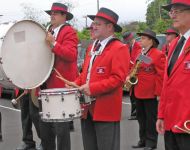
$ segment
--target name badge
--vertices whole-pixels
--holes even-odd
[[[185,61],[184,64],[184,69],[186,70],[190,70],[190,61]]]
[[[105,72],[105,67],[97,67],[96,72],[99,74],[104,74]]]

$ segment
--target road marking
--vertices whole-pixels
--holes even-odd
[[[122,104],[128,105],[132,105],[131,104],[126,102],[122,102]]]
[[[15,111],[20,112],[20,110],[8,107],[1,105],[0,106],[2,108],[3,108]]]

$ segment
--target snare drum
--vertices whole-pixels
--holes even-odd
[[[40,86],[44,82],[46,81],[50,74],[53,67],[54,61],[54,55],[49,48],[45,42],[46,33],[45,28],[33,21],[29,20],[24,20],[14,23],[4,23],[0,24],[0,84],[5,87],[12,87],[10,88],[18,87],[22,89],[33,89]]]
[[[40,114],[42,121],[47,122],[65,122],[70,121],[77,118],[80,118],[81,114],[81,109],[79,99],[79,94],[77,89],[55,88],[56,89],[51,89],[41,90],[40,93],[39,102],[41,105],[41,110]]]

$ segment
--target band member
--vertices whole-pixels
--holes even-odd
[[[132,32],[124,32],[122,36],[123,38],[123,42],[129,47],[130,53],[130,67],[129,67],[131,71],[131,68],[135,62],[136,56],[138,56],[139,55],[141,51],[141,47],[139,43],[137,42],[136,42],[135,38],[135,34]],[[131,109],[131,113],[129,118],[127,119],[130,120],[136,120],[136,103],[135,99],[133,99],[130,95]]]
[[[166,42],[162,49],[162,52],[167,56],[168,55],[168,51],[170,44],[172,41],[173,40],[177,37],[179,36],[177,35],[179,35],[177,30],[175,28],[171,27],[169,28],[168,28],[164,34],[166,35]]]
[[[55,55],[55,57],[54,68],[65,78],[71,81],[74,81],[78,75],[77,62],[77,48],[78,40],[76,32],[71,25],[65,22],[73,18],[73,15],[69,12],[68,11],[68,7],[65,5],[61,3],[53,3],[51,8],[52,9],[45,12],[50,15],[51,20],[51,24],[49,28],[49,32],[47,33],[46,40],[47,44],[51,47],[52,51]],[[43,122],[42,120],[41,125],[41,134],[43,150],[55,150],[56,148],[55,139],[57,139],[57,150],[70,150],[71,148],[70,143],[70,139],[69,122]],[[49,78],[43,86],[44,89],[55,88],[61,88],[65,87],[65,83],[60,80],[60,79],[56,77],[57,73],[53,70]]]
[[[129,68],[129,51],[127,47],[114,37],[114,32],[121,32],[122,29],[117,23],[119,17],[116,13],[109,9],[105,8],[101,8],[96,15],[88,15],[89,18],[93,20],[93,28],[95,39],[97,39],[90,49],[86,55],[82,72],[75,82],[75,84],[80,85],[79,90],[88,95],[92,102],[88,105],[84,104],[83,109],[84,107],[83,115],[81,121],[82,134],[83,140],[84,150],[120,150],[120,121],[121,117],[122,97],[122,86],[125,80]]]
[[[88,28],[87,26],[87,30],[89,30],[90,34],[90,39],[95,40],[94,32],[93,27],[93,23],[91,23],[91,24]]]
[[[22,132],[23,132],[22,139],[23,143],[15,150],[42,150],[41,144],[39,147],[36,147],[36,144],[34,140],[33,139],[32,123],[33,123],[37,133],[37,135],[40,139],[40,135],[39,118],[39,110],[33,103],[31,99],[31,94],[32,93],[28,92],[21,98],[20,102],[21,110],[21,114]],[[18,95],[22,94],[25,91],[20,89]]]
[[[165,56],[161,51],[157,49],[157,47],[159,43],[158,39],[156,37],[156,33],[148,29],[145,30],[145,31],[141,33],[136,33],[141,37],[140,42],[140,44],[142,48],[141,54],[147,56],[151,60],[150,63],[146,64],[142,60],[139,64],[137,60],[133,67],[138,68],[136,74],[136,75],[138,79],[137,85],[136,83],[131,90],[131,97],[135,99],[136,100],[137,114],[137,118],[139,125],[139,137],[140,139],[137,145],[133,145],[132,148],[140,148],[144,147],[144,150],[152,150],[156,148],[157,146],[157,141],[158,135],[156,131],[157,107],[158,104],[157,97],[161,95],[163,77],[165,64]]]
[[[190,119],[190,95],[189,91],[190,79],[190,0],[172,0],[170,4],[163,6],[165,10],[169,11],[169,15],[173,22],[173,27],[179,30],[180,36],[172,41],[169,49],[168,58],[166,63],[167,67],[165,70],[163,89],[159,105],[158,113],[157,128],[158,133],[164,134],[165,144],[165,150],[190,150],[190,134],[187,132],[190,127],[190,124],[186,124]]]

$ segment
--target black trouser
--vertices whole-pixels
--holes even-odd
[[[134,90],[132,90],[132,92],[130,96],[131,108],[131,116],[136,116],[136,99],[134,95]]]
[[[120,122],[109,122],[93,121],[90,114],[88,112],[88,116],[87,119],[81,119],[81,124],[82,134],[83,140],[84,150],[120,150]]]
[[[39,112],[38,108],[34,105],[31,99],[31,98],[30,94],[25,94],[20,101],[21,109],[21,117],[22,127],[23,137],[22,139],[25,144],[30,145],[30,147],[35,147],[35,141],[33,140],[32,123],[33,122],[36,129],[37,134],[40,139],[40,135],[39,120]]]
[[[164,135],[165,145],[165,150],[190,150],[190,134],[180,133],[174,133],[170,131],[166,131]]]
[[[145,142],[145,145],[148,147],[157,147],[157,144],[158,134],[156,130],[157,111],[158,103],[157,99],[140,99],[136,98],[137,114],[137,118],[139,125],[139,136],[141,141]]]
[[[55,141],[57,135],[57,150],[70,150],[71,148],[70,135],[69,122],[57,122],[53,123],[49,122],[45,122],[41,121],[40,124],[42,143],[43,150],[55,150],[56,148],[56,143]]]

